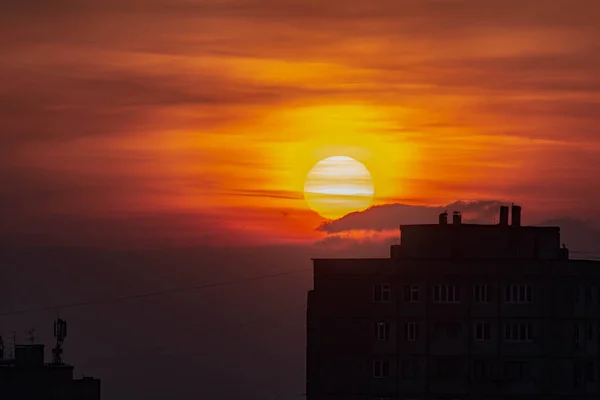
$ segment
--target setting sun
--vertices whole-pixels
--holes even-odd
[[[374,186],[372,176],[364,165],[351,157],[343,156],[333,156],[319,161],[309,172],[306,179],[304,189],[304,195],[309,207],[323,217],[330,219],[339,218],[351,212],[363,210],[370,206],[374,196]]]

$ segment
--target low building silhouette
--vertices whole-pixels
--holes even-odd
[[[51,363],[44,363],[44,344],[23,344],[14,346],[14,357],[9,359],[0,359],[0,399],[15,400],[100,400],[101,396],[100,380],[87,377],[80,379],[73,379],[74,367],[63,363],[60,357],[61,349],[58,345],[52,350],[55,355]]]
[[[521,207],[512,206],[512,224],[509,224],[509,207],[502,207],[498,225],[463,224],[460,213],[454,213],[452,224],[448,224],[448,213],[441,214],[437,224],[401,226],[401,244],[392,246],[390,259],[314,259],[314,288],[308,294],[307,329],[307,396],[308,400],[475,399],[591,399],[600,396],[600,262],[569,259],[568,250],[560,244],[560,229],[556,227],[521,227]]]

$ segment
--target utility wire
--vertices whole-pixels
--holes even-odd
[[[254,281],[296,274],[309,271],[310,267],[304,269],[300,269],[271,274],[252,277],[233,280],[198,285],[152,292],[103,299],[77,302],[58,305],[25,309],[12,311],[8,311],[0,313],[0,317],[37,312],[56,310],[88,306],[144,298],[164,295],[205,289],[210,288]]]

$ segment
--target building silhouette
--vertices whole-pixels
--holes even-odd
[[[455,212],[450,225],[447,213],[440,214],[438,224],[401,226],[401,244],[392,246],[390,259],[314,259],[314,288],[308,294],[307,329],[307,394],[308,400],[475,399],[589,399],[599,397],[600,325],[600,262],[569,259],[568,250],[560,245],[560,228],[521,226],[521,207],[513,205],[510,226],[508,207],[501,207],[498,225],[463,224],[460,213]]]
[[[44,344],[23,344],[14,346],[14,358],[4,359],[3,343],[0,347],[0,399],[15,400],[101,400],[100,380],[88,377],[77,379],[73,378],[74,367],[63,362],[61,357],[62,353],[62,343],[66,334],[66,323],[59,319],[55,325],[55,334],[57,338],[57,343],[52,352],[53,358],[51,363],[44,363]]]

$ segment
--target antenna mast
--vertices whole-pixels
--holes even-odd
[[[36,343],[35,342],[35,327],[32,327],[32,329],[28,331],[29,337],[29,342],[32,344]]]
[[[67,325],[66,321],[59,318],[57,318],[54,323],[54,336],[56,339],[56,346],[52,349],[53,359],[52,363],[56,365],[63,365],[62,355],[63,351],[62,346],[67,335]]]

